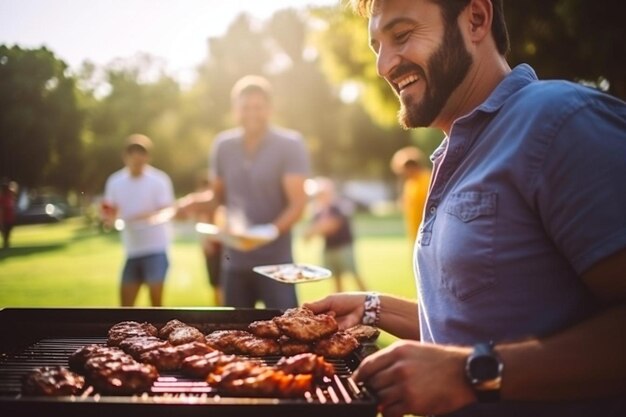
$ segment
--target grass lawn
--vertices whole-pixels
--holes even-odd
[[[0,307],[83,306],[117,306],[119,277],[123,257],[119,236],[115,233],[101,233],[85,225],[82,219],[76,218],[58,224],[15,227],[11,249],[0,252]],[[401,219],[396,216],[381,218],[358,216],[354,223],[357,236],[356,251],[358,265],[370,289],[415,299],[415,288],[411,270],[411,254],[409,243],[403,234]],[[170,252],[171,265],[166,283],[164,298],[164,306],[210,306],[212,298],[197,237],[189,223],[176,226],[176,238]],[[312,301],[333,292],[333,283],[329,280],[299,285],[297,289],[300,301]],[[321,256],[321,241],[315,240],[306,245],[301,239],[295,239],[295,260],[302,262],[319,263]],[[147,292],[141,291],[138,306],[149,306]],[[385,344],[393,339],[386,335],[380,340]],[[349,278],[347,288],[355,288]]]

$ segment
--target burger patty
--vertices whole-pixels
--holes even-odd
[[[84,377],[75,373],[64,367],[55,366],[53,367],[44,367],[36,368],[25,376],[23,380],[22,391],[23,395],[66,396],[80,394],[83,390],[85,386],[85,381]]]

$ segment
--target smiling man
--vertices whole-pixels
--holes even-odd
[[[407,414],[465,416],[626,416],[626,176],[626,104],[612,97],[566,81],[539,81],[530,65],[510,69],[505,57],[509,47],[501,0],[354,0],[355,8],[369,18],[370,41],[379,73],[397,94],[401,105],[398,121],[407,128],[430,126],[442,129],[447,136],[432,156],[434,170],[424,216],[416,242],[415,267],[419,303],[385,295],[358,293],[335,294],[308,306],[316,312],[334,311],[342,328],[359,323],[374,324],[403,339],[365,359],[354,376],[377,393],[385,417]]]

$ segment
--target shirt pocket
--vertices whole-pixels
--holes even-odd
[[[497,216],[497,196],[496,192],[472,191],[452,193],[444,207],[445,214],[444,225],[445,229],[443,235],[445,242],[441,242],[441,272],[442,286],[459,300],[465,300],[492,287],[495,283],[494,260],[494,241]]]

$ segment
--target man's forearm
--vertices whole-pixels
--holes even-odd
[[[418,316],[418,304],[412,301],[386,295],[381,295],[381,310],[379,327],[399,338],[404,339],[419,340],[420,334]]]
[[[294,202],[289,204],[281,213],[276,219],[273,223],[278,229],[281,234],[288,232],[292,227],[301,217],[303,213],[305,204],[297,203]]]
[[[542,340],[535,340],[498,346],[496,350],[500,355],[504,363],[502,393],[502,398],[506,400],[520,400],[524,401],[580,399],[622,395],[626,394],[626,306],[611,308],[592,318],[560,333]]]

